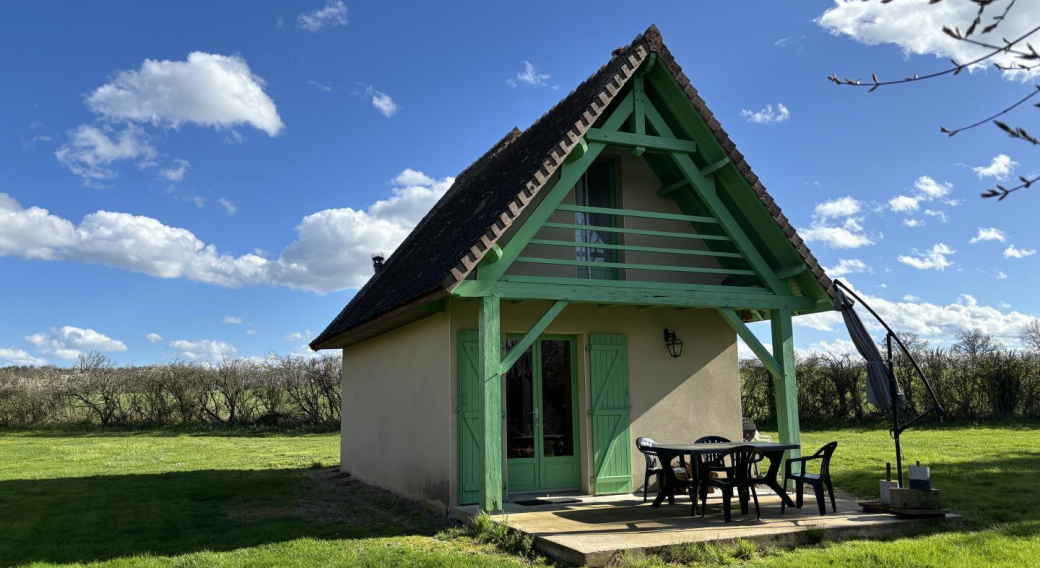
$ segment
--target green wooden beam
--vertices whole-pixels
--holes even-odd
[[[704,175],[687,153],[672,152],[671,157],[689,183],[690,188],[701,200],[716,219],[760,278],[774,293],[787,295],[791,292],[776,276],[771,268],[721,201],[716,193],[716,182],[714,174]],[[647,118],[658,133],[667,137],[673,137],[674,133],[652,103],[646,106]]]
[[[743,174],[736,167],[725,167],[716,172],[717,182],[726,189],[726,195],[739,206],[746,217],[745,229],[753,232],[760,237],[764,245],[763,253],[768,251],[777,264],[783,266],[796,264],[802,261],[799,253],[776,223],[756,192],[748,183]],[[661,111],[668,111],[679,125],[682,135],[698,142],[701,156],[709,163],[726,158],[727,153],[682,88],[678,84],[670,71],[665,66],[659,65],[646,75],[646,81],[653,85]],[[800,282],[803,293],[820,298],[827,297],[827,292],[815,277],[807,278]]]
[[[561,174],[555,185],[550,189],[541,202],[522,225],[518,227],[502,252],[501,259],[497,262],[482,268],[477,277],[483,280],[496,280],[501,277],[559,205],[576,183],[604,149],[605,145],[601,143],[592,143],[582,158],[571,163],[564,163],[561,167]]]
[[[515,259],[544,224],[588,168],[606,147],[604,143],[593,142],[586,145],[581,157],[571,162],[565,161],[560,167],[557,181],[524,223],[516,231],[502,251],[501,260],[478,271],[478,279],[496,280],[503,275]],[[633,112],[633,94],[629,92],[612,114],[606,119],[601,127],[602,131],[615,131],[625,123]]]
[[[522,275],[506,275],[499,281],[517,282],[539,284],[578,284],[590,286],[654,289],[655,290],[697,292],[730,292],[735,291],[745,294],[772,295],[770,291],[764,288],[756,286],[733,286],[706,284],[690,284],[684,283],[629,280],[596,279],[569,277],[528,276]],[[802,300],[798,305],[805,306],[810,306],[811,300]]]
[[[547,328],[556,317],[567,305],[568,301],[555,301],[522,338],[513,346],[502,361],[501,365],[500,374],[504,376],[523,355],[527,350]]]
[[[573,162],[578,160],[585,155],[588,149],[588,145],[583,136],[578,141],[576,145],[567,156],[565,160],[567,162]]]
[[[457,284],[451,293],[460,297],[475,297],[498,296],[508,299],[563,300],[567,301],[599,304],[610,303],[636,305],[658,305],[682,307],[752,309],[777,309],[781,307],[791,310],[807,309],[813,300],[809,298],[742,292],[740,287],[715,286],[719,291],[663,289],[647,282],[645,286],[620,287],[603,285],[608,281],[595,281],[582,283],[577,279],[570,279],[572,283],[564,283],[569,279],[548,279],[548,282],[536,281],[523,282],[466,280]]]
[[[486,265],[494,264],[500,260],[502,256],[502,250],[497,243],[493,243],[489,249],[479,263]]]
[[[702,175],[707,176],[719,170],[732,162],[729,157],[725,157],[701,169],[700,171]]]
[[[641,137],[646,134],[645,107],[647,102],[646,95],[644,91],[644,80],[642,75],[637,74],[633,81],[634,105],[633,119],[634,125],[633,132]],[[637,146],[633,148],[633,155],[640,156],[645,152],[646,146]]]
[[[686,221],[692,223],[718,224],[718,220],[711,217],[664,213],[648,211],[625,209],[598,207],[563,204],[555,208],[559,211],[562,211],[609,215],[666,220]]]
[[[781,376],[775,382],[776,410],[780,442],[800,444],[800,426],[798,410],[797,387],[792,319],[792,311],[788,309],[779,309],[771,311],[771,324],[773,348],[773,356],[779,364]],[[788,458],[800,456],[799,450],[792,450],[786,453]]]
[[[782,380],[782,373],[780,365],[745,324],[733,309],[725,308],[721,308],[716,310],[759,359],[776,380]]]
[[[796,265],[785,267],[778,270],[776,272],[777,277],[783,280],[797,276],[808,269],[808,265],[804,263]]]
[[[586,248],[640,252],[672,254],[694,256],[722,257],[731,258],[743,258],[740,253],[718,252],[709,250],[691,249],[680,249],[664,247],[654,247],[634,245],[622,245],[606,243],[596,243],[543,239],[532,239],[529,244],[536,245],[555,246],[575,248]]]
[[[652,70],[657,60],[657,55],[655,52],[651,52],[650,54],[637,71],[636,76],[641,77],[647,74],[651,70]]]
[[[672,153],[673,160],[690,182],[692,189],[708,208],[730,238],[767,287],[777,294],[790,295],[790,289],[781,282],[761,254],[743,231],[715,192],[715,176],[703,177],[688,154]]]
[[[589,142],[603,142],[611,145],[631,147],[643,147],[650,150],[665,151],[697,152],[697,146],[695,142],[667,137],[611,131],[595,128],[591,128],[584,134]],[[650,107],[647,103],[645,107]]]
[[[546,222],[543,226],[547,228],[583,230],[581,231],[590,230],[598,232],[607,232],[660,237],[706,240],[729,241],[729,237],[724,235],[710,235],[695,233],[685,233],[665,231],[634,229],[629,228],[573,224],[565,223]]]
[[[615,268],[624,269],[703,274],[721,274],[754,276],[755,272],[750,270],[708,267],[694,267],[667,265],[655,265],[635,263],[583,261],[563,259],[520,256],[515,259],[515,262],[564,266],[569,266],[595,268]]]
[[[483,481],[479,503],[480,508],[489,512],[497,511],[502,509],[504,490],[502,479],[503,451],[503,429],[501,419],[503,408],[502,381],[500,373],[502,344],[501,337],[500,310],[500,297],[493,295],[481,297],[478,325],[478,339],[479,367],[481,374],[480,387],[482,392],[481,421],[484,440],[482,458]]]
[[[657,195],[663,197],[668,195],[668,194],[689,184],[688,180],[684,179],[681,179],[677,181],[663,186],[656,191]]]

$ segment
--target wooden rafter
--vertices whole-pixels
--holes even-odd
[[[527,350],[544,332],[560,312],[567,306],[568,302],[564,300],[560,300],[553,303],[539,319],[511,349],[502,361],[500,373],[504,376]]]
[[[594,304],[611,303],[637,305],[653,305],[708,308],[767,309],[785,309],[801,311],[810,309],[816,301],[811,298],[792,296],[781,296],[769,293],[747,293],[741,287],[729,286],[704,286],[700,289],[693,290],[688,287],[673,289],[663,288],[653,283],[624,281],[625,286],[608,285],[609,281],[593,281],[593,285],[577,283],[572,279],[527,277],[526,281],[510,280],[493,282],[476,280],[468,280],[457,285],[453,293],[461,297],[483,297],[495,295],[508,299],[562,300]]]

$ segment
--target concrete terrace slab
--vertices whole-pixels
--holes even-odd
[[[809,542],[809,529],[820,529],[827,540],[878,537],[938,523],[959,524],[959,515],[946,515],[945,519],[899,519],[890,515],[866,513],[853,501],[838,500],[838,512],[820,516],[814,496],[808,494],[803,509],[788,509],[781,515],[779,497],[771,494],[760,496],[762,521],[755,519],[753,505],[748,516],[741,516],[735,501],[733,522],[725,524],[721,511],[721,499],[709,498],[708,515],[692,517],[689,498],[678,498],[675,505],[662,505],[658,510],[632,496],[581,497],[582,504],[525,506],[507,503],[503,512],[495,517],[513,529],[534,536],[536,549],[551,557],[578,565],[603,566],[624,551],[636,558],[681,544],[710,542],[725,543],[742,539],[752,541],[762,546],[791,545]],[[476,506],[454,508],[453,514],[465,521],[477,513]]]

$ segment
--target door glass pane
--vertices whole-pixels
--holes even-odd
[[[571,354],[569,341],[561,340],[541,340],[543,432],[543,456],[574,456],[574,443],[571,368]]]
[[[614,208],[613,190],[611,180],[611,162],[599,160],[593,163],[575,186],[575,200],[577,205],[602,208]],[[614,262],[616,257],[613,250],[593,247],[576,248],[576,260],[591,262]],[[592,229],[581,229],[576,231],[576,242],[595,244],[615,244],[616,233],[599,231]],[[613,227],[615,223],[614,216],[597,213],[585,213],[577,212],[575,216],[575,224],[605,227]],[[616,279],[616,270],[611,268],[578,267],[578,277],[594,279]]]
[[[534,435],[534,403],[532,350],[529,348],[510,370],[505,377],[506,387],[507,458],[531,458],[535,456]],[[516,344],[517,340],[506,340],[507,353]]]

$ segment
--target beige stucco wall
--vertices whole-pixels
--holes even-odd
[[[591,434],[588,427],[589,383],[586,343],[589,333],[625,333],[628,345],[633,487],[642,488],[645,461],[634,447],[635,439],[642,436],[652,437],[659,442],[691,442],[702,435],[715,434],[738,440],[741,435],[741,410],[735,334],[714,310],[642,309],[635,307],[600,308],[590,304],[569,305],[548,328],[547,333],[576,335],[578,342],[579,408],[583,490],[590,491],[591,453]],[[478,303],[452,298],[449,303],[451,376],[455,377],[458,331],[477,328]],[[503,333],[524,333],[550,305],[542,302],[513,303],[504,299],[501,308]],[[675,330],[685,344],[682,356],[676,360],[668,356],[661,334],[666,327]],[[452,412],[452,437],[451,480],[456,476],[455,436],[455,416]],[[453,483],[451,488],[452,502],[456,502],[457,486]],[[456,382],[451,380],[452,400],[455,396]]]
[[[455,485],[451,465],[454,432],[452,428],[454,382],[450,352],[455,343],[449,339],[448,314],[440,313],[343,350],[341,469],[366,482],[383,487],[442,509],[450,505],[451,488]]]

